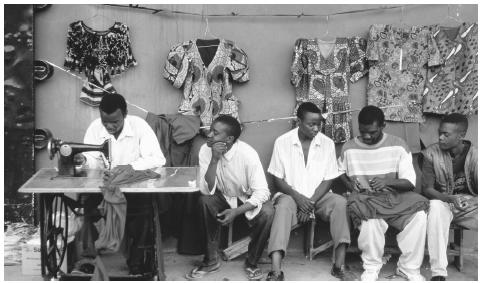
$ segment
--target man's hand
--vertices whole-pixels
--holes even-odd
[[[81,153],[77,153],[79,154],[75,154],[74,158],[73,162],[74,160],[74,165],[81,165],[85,164],[86,160],[86,157]]]
[[[212,158],[218,160],[222,157],[222,156],[227,150],[227,144],[224,142],[217,142],[212,145]]]
[[[234,221],[234,220],[238,215],[237,210],[235,209],[227,209],[217,214],[217,220],[220,224],[225,226]]]
[[[472,206],[477,205],[477,197],[467,197],[463,195],[450,195],[448,196],[447,197],[447,201],[448,203],[452,203],[456,209],[463,211],[471,207]]]
[[[379,192],[385,191],[389,191],[389,187],[386,184],[385,180],[381,178],[377,177],[375,177],[369,181],[369,184],[374,191]]]
[[[297,214],[297,218],[300,224],[301,223],[305,223],[309,221],[311,213],[306,213],[299,210],[298,210]]]
[[[313,211],[314,209],[314,202],[313,202],[309,199],[303,195],[299,193],[298,193],[293,197],[296,203],[299,210],[305,213],[309,213]]]

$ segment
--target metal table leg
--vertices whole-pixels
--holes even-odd
[[[153,214],[154,227],[155,241],[155,254],[158,280],[164,281],[166,280],[166,276],[164,270],[164,261],[162,245],[161,229],[158,204],[158,201],[156,196],[154,196],[153,198],[152,196]]]

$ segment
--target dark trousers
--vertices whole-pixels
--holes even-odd
[[[125,194],[127,201],[127,213],[125,235],[124,237],[127,244],[128,256],[127,261],[128,267],[142,265],[144,262],[144,254],[145,248],[153,246],[152,223],[152,196],[149,194]],[[98,234],[94,225],[101,217],[97,208],[103,199],[102,194],[82,194],[81,197],[85,215],[83,226],[76,236],[76,246],[77,260],[87,257],[95,257],[97,253],[93,242],[98,239]]]
[[[199,199],[199,210],[202,224],[205,229],[206,241],[205,245],[204,264],[209,265],[214,265],[219,261],[218,253],[220,238],[220,225],[216,218],[216,214],[230,208],[230,207],[223,195],[218,189],[214,195],[201,195]],[[269,201],[262,205],[262,209],[260,211],[252,220],[248,221],[248,224],[251,229],[250,235],[252,239],[248,247],[248,251],[247,262],[251,265],[255,266],[260,258],[269,238],[272,223],[274,215],[274,208],[271,202]]]

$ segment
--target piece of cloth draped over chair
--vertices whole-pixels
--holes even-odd
[[[164,114],[158,115],[148,112],[146,119],[147,123],[151,126],[158,139],[162,151],[166,159],[166,167],[189,167],[198,165],[198,153],[202,144],[205,143],[205,137],[199,134],[200,120],[198,116],[177,114]],[[186,193],[158,194],[153,195],[158,198],[161,216],[160,217],[163,237],[172,236],[177,237],[177,253],[184,254],[198,255],[203,253],[202,246],[203,240],[201,231],[202,227],[196,219],[197,213],[197,203],[200,192]]]

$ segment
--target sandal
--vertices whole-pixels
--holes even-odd
[[[191,270],[190,272],[185,275],[186,279],[191,280],[201,280],[205,275],[214,273],[219,271],[220,269],[221,264],[222,263],[218,262],[216,264],[212,266],[210,270],[199,270],[200,268],[205,267],[210,267],[203,264],[200,265]]]
[[[263,275],[263,274],[260,268],[256,267],[247,267],[246,265],[245,270],[249,281],[254,281],[262,279]]]

